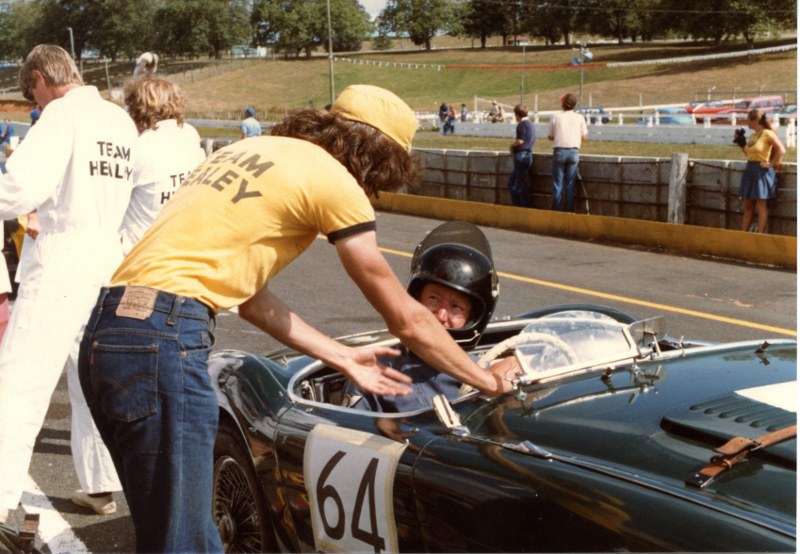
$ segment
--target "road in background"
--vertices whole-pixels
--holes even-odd
[[[537,308],[569,303],[596,303],[615,307],[641,317],[666,315],[668,335],[714,341],[729,341],[773,337],[796,338],[796,273],[788,271],[680,257],[488,228],[484,229],[491,243],[501,283],[497,317],[508,317]],[[99,552],[129,552],[134,550],[133,533],[124,499],[118,494],[119,513],[108,517],[90,515],[70,502],[69,495],[78,485],[69,451],[69,403],[64,376],[58,386],[35,448],[31,474],[41,493],[31,489],[24,499],[31,509],[42,513],[42,550],[56,552]],[[276,278],[270,288],[308,322],[333,336],[385,327],[382,322],[341,269],[333,246],[320,238],[295,262]],[[379,243],[396,274],[405,282],[414,246],[440,221],[380,212],[378,216]],[[228,311],[217,316],[216,348],[236,348],[263,353],[278,346],[276,342]],[[13,515],[17,526],[22,519],[21,508]]]

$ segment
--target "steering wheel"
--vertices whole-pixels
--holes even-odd
[[[524,331],[499,343],[483,354],[476,363],[481,367],[487,370],[490,363],[506,351],[515,348],[521,344],[532,342],[545,343],[558,349],[567,359],[569,364],[574,364],[580,361],[577,355],[570,345],[560,338],[550,334],[534,331]],[[459,392],[459,397],[466,395],[473,390],[473,387],[467,384],[463,384]]]

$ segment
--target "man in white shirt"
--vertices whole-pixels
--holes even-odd
[[[553,143],[552,174],[553,179],[552,194],[552,210],[558,211],[574,212],[575,187],[579,160],[579,153],[582,141],[587,140],[588,134],[588,128],[584,117],[574,111],[577,101],[573,94],[568,93],[561,96],[562,112],[554,115],[549,122],[548,137]]]

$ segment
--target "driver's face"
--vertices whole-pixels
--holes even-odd
[[[471,313],[471,302],[468,296],[462,293],[445,286],[434,283],[426,283],[423,287],[419,300],[425,307],[429,309],[442,324],[445,328],[460,329],[469,321]]]

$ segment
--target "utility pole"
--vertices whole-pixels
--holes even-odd
[[[327,8],[328,41],[329,55],[329,69],[330,91],[330,102],[332,105],[335,99],[334,74],[334,67],[333,69],[334,62],[333,51],[332,34],[331,11],[331,7],[330,0],[326,0]]]

